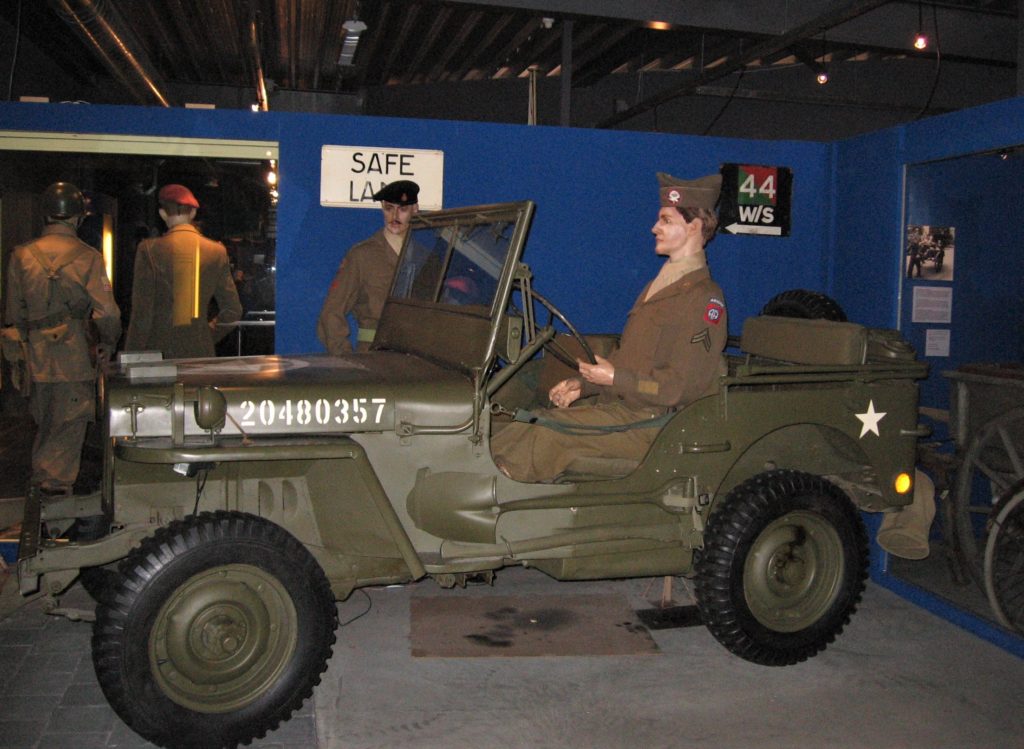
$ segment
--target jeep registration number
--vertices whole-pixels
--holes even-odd
[[[272,426],[350,424],[380,424],[387,401],[387,398],[373,398],[331,399],[322,398],[314,400],[301,399],[297,400],[287,399],[282,402],[268,399],[257,401],[245,400],[240,405],[242,412],[241,427]]]

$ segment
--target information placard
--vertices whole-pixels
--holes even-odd
[[[915,286],[912,295],[912,323],[927,323],[950,324],[952,319],[952,287],[924,286]]]

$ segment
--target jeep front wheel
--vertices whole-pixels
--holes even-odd
[[[122,563],[117,586],[100,602],[93,637],[93,660],[99,682],[112,707],[133,730],[154,743],[169,747],[229,747],[261,737],[291,715],[319,682],[332,649],[337,618],[333,595],[322,569],[305,547],[287,531],[262,518],[237,512],[215,512],[173,522],[150,537]]]
[[[761,665],[792,665],[818,653],[834,640],[851,617],[862,594],[867,571],[867,541],[863,523],[849,499],[838,487],[819,477],[790,470],[778,470],[759,475],[736,487],[710,516],[697,566],[696,595],[702,618],[713,635],[734,654]]]

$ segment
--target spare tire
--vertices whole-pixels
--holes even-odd
[[[842,322],[848,321],[845,313],[837,302],[824,294],[804,289],[792,289],[778,294],[768,301],[762,309],[761,314],[766,315],[808,319],[821,319]]]

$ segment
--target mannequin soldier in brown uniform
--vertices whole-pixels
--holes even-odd
[[[160,215],[169,229],[162,237],[140,241],[136,252],[132,296],[132,307],[124,349],[131,351],[158,350],[167,358],[215,357],[215,342],[224,337],[241,317],[242,309],[232,275],[226,249],[221,243],[205,238],[193,224],[199,203],[189,189],[181,185],[168,184],[159,191]],[[218,315],[209,321],[207,311],[211,298],[217,301]]]
[[[717,230],[716,205],[721,187],[721,175],[711,175],[689,182],[659,172],[661,207],[653,229],[656,253],[668,257],[659,274],[643,289],[628,317],[619,348],[606,359],[598,356],[595,364],[579,362],[580,376],[558,382],[548,393],[557,410],[544,411],[539,424],[513,422],[495,435],[491,445],[496,465],[511,478],[521,481],[545,481],[555,479],[578,457],[642,459],[658,433],[659,425],[608,431],[563,432],[542,424],[546,419],[568,424],[600,426],[630,425],[650,420],[716,391],[727,335],[727,316],[722,290],[710,277],[703,248]],[[595,404],[568,408],[581,397],[596,395]]]
[[[319,317],[317,333],[329,354],[336,355],[352,351],[347,313],[354,313],[358,326],[357,338],[359,351],[367,351],[373,339],[397,264],[399,253],[409,229],[412,216],[418,212],[418,199],[419,187],[414,181],[402,180],[388,184],[372,196],[374,200],[381,202],[385,226],[369,238],[352,246],[344,258],[330,287]]]
[[[37,427],[32,453],[32,483],[50,494],[70,494],[80,466],[80,459],[88,423],[94,420],[97,365],[92,356],[104,361],[114,349],[121,332],[120,311],[114,299],[101,254],[77,238],[77,230],[85,213],[84,195],[71,183],[54,183],[43,193],[42,202],[46,225],[40,238],[15,248],[8,266],[6,312],[9,327],[4,336],[10,342],[13,333],[24,342],[31,386],[29,406]],[[89,325],[91,318],[99,335],[99,349],[91,351]]]

